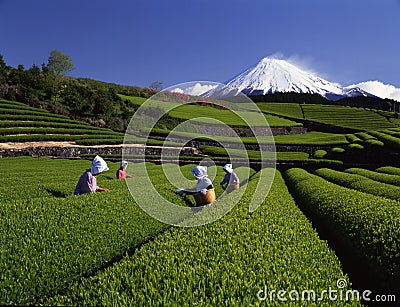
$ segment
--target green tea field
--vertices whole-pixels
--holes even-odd
[[[2,241],[1,263],[2,272],[0,300],[2,304],[85,305],[225,305],[257,305],[262,303],[256,294],[267,284],[269,288],[289,291],[295,289],[311,289],[317,293],[336,285],[337,280],[344,280],[347,284],[346,291],[351,289],[353,272],[347,273],[331,245],[321,238],[313,225],[318,221],[324,221],[324,226],[332,230],[351,252],[350,262],[353,257],[370,269],[379,282],[373,289],[388,289],[399,280],[400,197],[399,168],[387,167],[371,171],[351,168],[344,173],[322,168],[313,174],[301,169],[291,169],[285,172],[276,172],[271,190],[259,209],[250,214],[247,207],[260,175],[252,170],[250,180],[240,188],[246,190],[238,205],[223,218],[211,224],[193,228],[171,227],[158,222],[143,212],[130,195],[125,182],[114,179],[117,163],[109,162],[110,171],[99,176],[98,185],[110,188],[111,192],[74,196],[73,191],[80,174],[90,165],[90,161],[76,161],[57,159],[22,157],[0,159],[0,185],[2,224],[0,229]],[[186,205],[164,177],[161,166],[148,163],[147,168],[158,191],[166,198],[182,206]],[[199,218],[218,209],[218,202],[207,210],[201,211]],[[230,202],[236,197],[234,192],[222,198],[219,202]],[[219,182],[224,174],[219,166],[214,182]],[[364,178],[359,184],[350,184],[352,176]],[[188,173],[193,165],[184,165],[180,171]],[[274,176],[271,169],[262,169],[270,177]],[[224,192],[216,183],[218,197]],[[346,302],[352,305],[359,305],[357,300]],[[135,174],[134,164],[129,170]],[[276,296],[272,304],[279,304]],[[326,306],[333,303],[326,299]]]
[[[240,130],[243,124],[228,111],[200,105],[184,105],[171,112],[146,140],[135,134],[124,136],[128,144],[178,147],[180,136],[193,139],[191,154],[171,156],[160,165],[160,155],[145,153],[147,162],[129,162],[128,171],[134,178],[119,181],[114,177],[122,157],[118,151],[101,154],[111,170],[98,176],[98,185],[110,189],[109,193],[97,193],[74,196],[73,192],[79,177],[102,147],[112,144],[121,146],[124,139],[123,133],[87,124],[20,103],[3,100],[0,105],[0,142],[4,154],[9,146],[53,141],[69,143],[84,148],[91,145],[89,153],[81,153],[72,160],[43,157],[12,157],[0,159],[1,262],[0,301],[2,305],[119,306],[234,306],[283,305],[360,306],[382,298],[393,303],[400,296],[400,179],[398,152],[400,141],[400,127],[390,120],[391,114],[345,107],[270,103],[258,103],[279,135],[230,137],[225,135],[210,136],[199,132],[170,134],[169,123],[178,123],[199,115],[205,117],[212,112],[214,118]],[[194,204],[190,197],[184,198],[174,193],[177,188],[167,179],[164,169],[179,163],[179,171],[191,180],[190,170],[206,157],[211,159],[218,165],[209,167],[218,201],[189,217],[175,216],[179,226],[172,226],[159,222],[145,212],[129,191],[127,184],[139,192],[144,188],[136,185],[143,163],[154,187],[161,197],[178,206],[188,207]],[[242,184],[239,190],[226,195],[219,184],[224,175],[222,164],[232,162]],[[249,212],[252,199],[260,185],[267,185],[268,179],[273,184],[257,210]],[[219,214],[225,205],[236,204],[231,211],[215,222],[196,227],[181,227]],[[310,122],[321,123],[334,128],[322,131],[315,130]],[[262,166],[263,159],[276,159],[276,168]],[[144,100],[132,97],[132,103],[142,104]],[[339,127],[353,132],[343,133],[334,130]],[[330,290],[339,295],[334,299],[328,295]],[[244,149],[235,148],[236,142],[242,142]],[[244,160],[249,162],[249,167],[240,166]],[[230,144],[232,148],[220,146],[224,142]],[[274,148],[275,152],[265,152],[265,148]],[[164,143],[167,135],[174,137]]]

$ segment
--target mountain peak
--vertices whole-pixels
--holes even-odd
[[[291,92],[317,94],[326,97],[327,94],[342,95],[341,85],[330,82],[299,68],[285,60],[271,57],[263,57],[257,64],[230,80],[227,85],[237,89],[247,95],[261,95],[279,92]]]

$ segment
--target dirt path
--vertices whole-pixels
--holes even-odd
[[[78,145],[73,142],[61,141],[63,142],[51,141],[45,142],[32,142],[10,143],[0,143],[0,150],[5,150],[34,148],[39,147],[56,147],[69,148],[67,147],[75,148],[80,148],[84,147],[91,148],[116,148],[125,146],[126,147],[144,147],[144,144],[129,144],[125,145],[121,144],[115,145],[89,145],[91,146]],[[156,146],[152,145],[150,146],[145,146],[148,148],[175,148],[177,147],[163,146]],[[186,148],[191,148],[189,147],[183,147]]]
[[[76,146],[74,142],[67,142],[63,141],[65,142],[36,142],[6,143],[0,143],[0,150],[21,149],[31,148],[40,147],[72,147]]]

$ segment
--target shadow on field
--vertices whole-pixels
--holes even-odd
[[[60,198],[65,198],[69,195],[65,193],[64,192],[49,188],[46,188],[46,191],[51,194],[55,197]]]

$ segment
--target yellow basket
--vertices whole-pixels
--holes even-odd
[[[197,206],[202,206],[207,205],[213,203],[216,199],[215,189],[210,189],[208,190],[207,190],[206,194],[204,194],[200,193],[200,192],[193,195]]]

